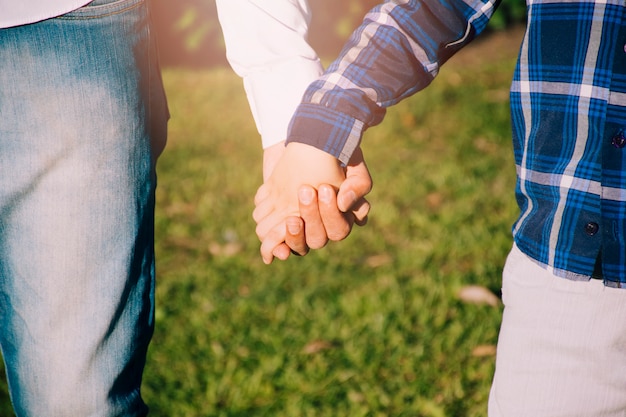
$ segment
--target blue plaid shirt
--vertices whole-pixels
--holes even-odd
[[[592,275],[597,259],[601,259],[602,272],[606,285],[620,287],[626,280],[626,21],[624,0],[584,1],[528,0],[528,24],[511,88],[511,110],[517,178],[516,194],[521,213],[513,228],[515,242],[524,253],[557,275],[576,280],[587,280]],[[497,1],[459,0],[396,0],[386,2],[370,12],[323,77],[309,87],[291,123],[288,141],[307,143],[330,153],[346,163],[359,143],[365,129],[382,121],[386,108],[425,87],[436,75],[441,64],[482,31],[495,8]]]

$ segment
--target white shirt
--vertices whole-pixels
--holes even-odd
[[[301,99],[306,87],[322,73],[322,67],[317,55],[307,41],[308,27],[311,15],[307,0],[216,0],[219,19],[224,35],[228,60],[235,72],[243,78],[244,86],[254,119],[261,135],[264,148],[285,140],[289,123],[293,114]]]
[[[306,41],[311,14],[307,0],[217,0],[219,20],[223,30],[229,62],[237,74],[243,78],[244,86],[253,116],[265,148],[285,140],[289,123],[306,87],[322,73],[322,67],[316,53]],[[84,6],[92,0],[0,0],[0,28],[27,24],[58,16]]]
[[[93,0],[0,0],[0,28],[4,28],[32,23],[61,15],[77,9]]]

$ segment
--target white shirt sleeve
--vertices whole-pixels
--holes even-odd
[[[216,0],[218,15],[224,36],[228,61],[236,73],[243,78],[244,86],[253,116],[265,148],[285,140],[289,122],[307,86],[322,74],[322,66],[316,53],[307,42],[307,33],[311,13],[306,0]]]
[[[5,28],[27,24],[36,22],[61,15],[77,9],[89,3],[92,0],[58,0],[54,1],[46,0],[22,0],[18,1],[12,0],[0,0],[0,28]]]

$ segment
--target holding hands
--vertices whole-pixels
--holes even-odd
[[[361,225],[366,222],[370,206],[364,197],[371,190],[372,182],[360,148],[356,151],[347,167],[342,167],[337,159],[331,155],[311,146],[299,143],[290,143],[283,149],[266,149],[264,174],[265,182],[257,191],[253,216],[257,224],[256,232],[262,243],[261,250],[263,261],[267,264],[271,263],[274,257],[284,260],[288,258],[291,252],[304,256],[310,248],[316,249],[323,247],[330,240],[341,240],[348,236],[354,223]]]

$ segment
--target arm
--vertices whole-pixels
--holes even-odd
[[[263,142],[264,150],[263,177],[266,182],[283,152],[288,123],[300,100],[306,87],[322,73],[322,67],[315,52],[306,41],[310,12],[306,0],[274,0],[270,2],[255,0],[217,0],[218,15],[225,39],[228,60],[235,72],[243,78],[245,89],[252,113]],[[322,247],[329,239],[336,240],[343,239],[349,233],[355,218],[357,224],[362,224],[370,207],[363,198],[371,186],[371,179],[367,171],[360,170],[351,174],[352,180],[343,186],[339,196],[331,195],[331,202],[322,201],[319,207],[317,198],[302,205],[302,219],[294,217],[290,219],[291,231],[296,231],[286,237],[287,244],[277,248],[277,256],[281,259],[287,259],[291,249],[298,254],[306,254],[309,247]],[[343,204],[342,212],[337,209],[337,199]]]
[[[306,150],[291,156],[294,169],[288,179],[271,176],[264,197],[274,199],[273,206],[274,212],[255,217],[258,223],[257,232],[262,241],[262,257],[271,260],[274,245],[280,238],[279,219],[294,208],[297,202],[295,185],[313,183],[328,174],[322,164],[310,166],[300,164],[317,152],[323,151],[334,157],[343,165],[349,165],[366,129],[381,122],[386,108],[424,88],[431,82],[444,62],[481,32],[497,5],[498,0],[454,0],[450,1],[432,0],[391,0],[377,7],[367,14],[362,24],[352,35],[339,57],[322,77],[309,86],[292,120],[288,137],[288,146],[299,143],[311,146]],[[261,198],[257,198],[257,205],[270,206]],[[276,166],[282,166],[286,153]]]
[[[322,67],[317,55],[307,41],[308,25],[311,17],[307,0],[216,0],[217,11],[225,42],[228,60],[234,71],[243,79],[244,87],[253,116],[261,137],[264,149],[286,140],[288,124],[307,86],[322,73]]]
[[[332,154],[345,165],[359,145],[363,132],[383,120],[386,108],[428,86],[445,62],[483,30],[500,0],[392,0],[379,5],[367,14],[362,24],[351,36],[340,55],[331,65],[323,76],[309,86],[292,120],[287,142],[299,142],[308,144]]]

